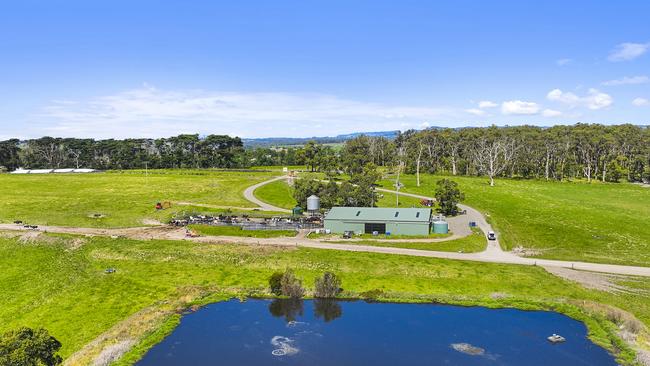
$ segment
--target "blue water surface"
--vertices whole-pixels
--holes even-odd
[[[361,301],[293,300],[266,300],[253,299],[243,302],[234,300],[212,304],[185,316],[172,334],[151,349],[137,365],[144,366],[188,365],[319,365],[325,366],[362,365],[554,365],[616,365],[614,359],[607,351],[588,340],[584,324],[558,313],[425,304],[368,303]],[[566,343],[552,345],[546,338],[555,332],[567,338]]]

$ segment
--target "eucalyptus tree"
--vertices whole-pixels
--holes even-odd
[[[519,147],[513,138],[505,135],[495,127],[490,127],[478,140],[474,148],[474,160],[480,172],[487,175],[490,180],[490,186],[494,186],[494,178],[503,172],[509,165],[512,161]]]

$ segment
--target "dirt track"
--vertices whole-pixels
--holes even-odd
[[[206,236],[194,238],[186,238],[184,229],[165,226],[117,229],[78,228],[50,226],[41,226],[36,231],[97,236],[121,237],[140,240],[158,239],[167,240],[185,240],[204,243],[226,243],[301,247],[358,252],[366,252],[459,260],[525,265],[535,265],[545,267],[556,267],[598,272],[628,275],[646,276],[650,277],[650,267],[640,267],[578,262],[523,258],[501,250],[496,243],[491,243],[485,251],[478,253],[465,253],[445,252],[351,244],[345,244],[331,243],[299,237],[291,238],[258,238],[223,236]],[[0,224],[0,230],[27,231],[33,231],[14,224]]]

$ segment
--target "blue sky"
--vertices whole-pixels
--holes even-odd
[[[107,138],[168,136],[183,133],[225,133],[248,137],[333,135],[350,132],[420,128],[428,126],[469,126],[533,124],[539,125],[572,124],[577,122],[650,124],[650,2],[646,1],[431,1],[134,1],[22,1],[4,2],[0,16],[0,138],[49,136]]]

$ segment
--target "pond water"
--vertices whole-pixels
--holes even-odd
[[[557,313],[549,312],[421,304],[368,303],[362,301],[294,300],[266,300],[252,299],[244,302],[234,300],[212,304],[185,316],[172,334],[151,349],[137,365],[143,366],[194,365],[461,365],[616,365],[613,357],[587,339],[584,324]],[[552,345],[547,339],[553,332],[566,337],[566,343]]]

